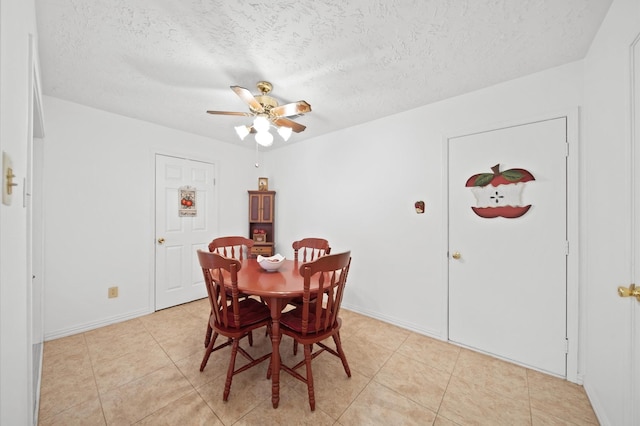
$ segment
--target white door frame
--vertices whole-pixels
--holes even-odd
[[[580,315],[579,306],[584,306],[583,296],[579,290],[579,278],[584,272],[580,266],[579,257],[579,230],[580,226],[579,213],[580,194],[582,190],[579,184],[579,108],[570,109],[546,113],[536,116],[488,125],[477,126],[469,129],[457,130],[446,132],[442,142],[443,188],[449,188],[449,160],[448,145],[450,139],[477,133],[486,132],[546,120],[563,117],[567,117],[567,141],[569,148],[567,160],[567,236],[569,243],[567,261],[567,336],[568,340],[567,357],[566,379],[575,383],[582,384],[584,365],[580,363],[578,354],[584,349],[581,342],[579,324],[583,319],[584,314]],[[449,243],[448,234],[443,238],[442,250],[443,255],[443,275],[446,279],[447,285],[449,281],[449,266],[448,251]],[[443,222],[449,226],[449,199],[447,190],[443,190]],[[448,308],[443,311],[443,321],[448,331],[449,319]],[[448,307],[448,292],[445,292],[443,304]]]
[[[631,127],[630,149],[631,153],[630,157],[632,162],[630,166],[631,178],[631,194],[632,199],[631,208],[632,219],[631,221],[633,240],[631,251],[632,282],[640,287],[640,261],[638,257],[640,253],[640,213],[640,172],[636,171],[635,167],[640,164],[640,81],[635,78],[640,75],[640,33],[630,45],[630,73],[631,97],[630,101],[631,113],[630,123]],[[632,362],[630,367],[631,381],[632,385],[630,390],[629,403],[631,410],[631,424],[638,424],[640,420],[640,366],[637,361],[640,354],[640,303],[634,300],[631,304],[631,333],[630,358]]]
[[[29,38],[29,99],[27,149],[27,171],[24,183],[23,205],[26,209],[27,222],[27,274],[26,281],[28,285],[27,291],[28,305],[27,311],[28,345],[28,363],[30,368],[28,382],[30,416],[29,420],[37,424],[38,416],[43,355],[44,331],[44,301],[43,297],[44,279],[44,253],[43,248],[44,230],[43,226],[44,222],[42,183],[43,175],[42,163],[44,159],[43,142],[44,132],[43,109],[41,96],[38,59],[35,37],[30,33]],[[36,284],[40,291],[34,291]]]

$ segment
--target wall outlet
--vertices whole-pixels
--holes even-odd
[[[117,286],[115,287],[110,287],[108,290],[108,298],[117,298],[118,296],[118,288]]]

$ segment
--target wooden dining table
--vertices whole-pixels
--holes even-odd
[[[242,293],[261,297],[266,303],[270,309],[272,324],[272,353],[271,357],[272,401],[273,408],[277,408],[279,403],[279,383],[281,362],[279,349],[281,337],[279,321],[283,310],[291,299],[302,296],[304,291],[304,278],[299,272],[299,267],[304,263],[285,259],[277,271],[270,272],[263,270],[255,258],[242,259],[242,266],[237,275],[238,279],[238,290]],[[318,289],[316,281],[315,287],[316,293]],[[314,291],[313,283],[310,291]]]

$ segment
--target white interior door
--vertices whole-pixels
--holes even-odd
[[[215,169],[213,164],[209,163],[162,155],[156,155],[156,237],[155,276],[155,306],[157,310],[202,298],[207,295],[196,254],[196,249],[205,249],[217,232],[217,217],[215,207],[215,193],[214,188]],[[190,205],[181,204],[183,199],[191,201]]]
[[[567,227],[567,118],[562,117],[448,139],[449,172],[449,340],[539,370],[566,377]],[[469,188],[466,183],[476,182],[471,176],[484,173],[476,183],[499,182],[499,174],[510,169],[523,169],[531,173],[534,180],[518,183],[518,178],[527,175],[522,171],[504,173],[504,185]],[[500,164],[497,176],[492,169],[496,164]]]

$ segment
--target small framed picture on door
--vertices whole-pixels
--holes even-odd
[[[259,191],[268,191],[268,178],[264,177],[259,177],[258,182],[258,187]]]

